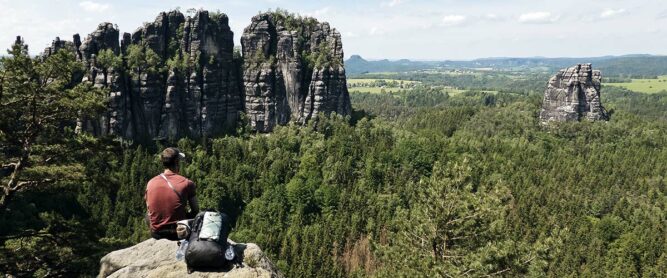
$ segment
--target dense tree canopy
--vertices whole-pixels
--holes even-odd
[[[41,64],[26,55],[20,44],[2,62],[1,112],[0,131],[3,187],[10,182],[11,165],[26,156],[18,182],[49,181],[15,191],[0,212],[0,272],[24,276],[60,276],[95,275],[99,258],[107,252],[148,239],[143,196],[146,182],[161,170],[156,156],[165,145],[175,144],[189,156],[181,171],[196,183],[201,207],[221,210],[232,216],[235,229],[230,237],[236,241],[257,243],[288,277],[405,277],[518,276],[541,277],[663,277],[667,271],[667,143],[667,94],[645,95],[617,88],[603,88],[603,103],[613,112],[611,122],[587,122],[540,126],[537,119],[544,81],[540,76],[506,77],[453,78],[436,81],[420,80],[425,84],[393,94],[353,93],[354,117],[321,116],[305,126],[291,125],[277,128],[272,134],[253,134],[241,128],[236,135],[196,142],[187,139],[143,145],[129,145],[105,138],[93,138],[73,132],[73,119],[100,107],[99,92],[85,85],[71,86],[68,81],[78,66],[69,53],[60,53]],[[130,66],[146,71],[150,54],[136,48]],[[48,77],[50,63],[59,63],[71,71]],[[454,85],[471,90],[452,96],[440,87]],[[43,126],[31,137],[24,131],[43,116]],[[30,153],[24,154],[25,138],[30,138]],[[114,56],[105,54],[105,64],[114,63]]]
[[[0,166],[0,185],[2,189],[0,201],[0,266],[0,270],[19,275],[32,274],[39,276],[57,276],[80,272],[82,261],[72,249],[89,250],[96,239],[84,237],[82,241],[77,239],[89,227],[83,227],[83,222],[68,216],[81,208],[70,202],[76,195],[74,185],[87,179],[82,161],[94,151],[90,146],[95,140],[84,135],[74,134],[76,118],[93,115],[104,108],[103,92],[86,83],[77,85],[73,82],[81,73],[83,65],[76,61],[72,53],[61,51],[44,60],[29,57],[27,47],[20,39],[0,61]]]
[[[665,266],[665,165],[666,123],[655,118],[618,109],[610,123],[570,123],[543,130],[536,121],[538,107],[531,98],[495,96],[491,103],[482,95],[472,94],[436,100],[440,104],[430,104],[399,115],[389,123],[383,117],[355,119],[355,126],[340,117],[322,118],[306,127],[290,126],[280,128],[270,135],[245,135],[215,139],[205,146],[184,139],[178,145],[192,156],[183,173],[196,181],[202,205],[231,213],[235,222],[234,240],[257,242],[289,277],[300,277],[423,275],[434,276],[568,276],[632,276],[661,277]],[[90,203],[90,211],[102,212],[95,217],[111,221],[105,234],[107,239],[130,239],[129,244],[146,238],[146,227],[141,221],[141,197],[145,181],[158,170],[154,159],[157,148],[149,150],[142,148],[124,151],[125,156],[104,172],[115,172],[117,191],[95,192],[104,202]],[[611,93],[608,100],[610,107],[617,107],[614,99],[628,97]],[[110,204],[114,209],[99,209],[100,204]]]

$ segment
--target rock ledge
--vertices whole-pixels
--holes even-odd
[[[100,260],[101,265],[98,277],[230,277],[237,277],[250,278],[255,277],[282,278],[282,275],[256,244],[251,243],[245,244],[237,244],[232,242],[238,254],[242,254],[242,266],[235,266],[228,270],[223,270],[216,272],[195,272],[188,275],[185,261],[176,261],[175,256],[177,245],[175,241],[149,239],[131,247],[109,253]]]

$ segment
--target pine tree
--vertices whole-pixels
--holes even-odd
[[[74,133],[76,117],[92,116],[104,108],[103,92],[89,84],[77,84],[75,79],[81,76],[82,64],[76,61],[73,53],[62,50],[45,59],[29,57],[27,46],[18,38],[6,57],[0,59],[0,185],[0,264],[0,272],[21,276],[78,276],[95,265],[94,259],[104,244],[98,244],[95,240],[99,225],[95,222],[89,222],[76,199],[76,194],[85,178],[85,160],[94,150],[90,147],[96,140],[88,136]]]
[[[77,160],[77,147],[86,138],[77,136],[73,133],[73,119],[99,112],[104,106],[102,91],[94,88],[89,84],[75,85],[75,77],[82,68],[82,64],[76,61],[72,53],[62,50],[43,61],[29,57],[27,46],[20,39],[9,49],[9,56],[2,58],[0,94],[0,137],[2,169],[0,178],[2,182],[2,193],[0,201],[0,211],[4,210],[18,192],[40,187],[48,186],[59,180],[71,180],[81,178],[82,166]]]

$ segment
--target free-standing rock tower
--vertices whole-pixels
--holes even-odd
[[[545,92],[540,117],[542,123],[556,122],[579,121],[583,119],[593,121],[608,120],[608,114],[602,105],[600,100],[601,78],[601,71],[593,70],[591,64],[579,64],[575,66],[561,70],[549,80],[547,88]]]
[[[351,107],[343,62],[343,52],[340,32],[330,27],[328,23],[321,23],[312,18],[301,18],[285,12],[263,13],[252,18],[251,24],[245,29],[241,40],[244,60],[243,71],[245,106],[252,128],[262,132],[270,131],[277,125],[283,125],[290,121],[303,123],[319,113],[327,114],[333,112],[344,115],[351,114]]]

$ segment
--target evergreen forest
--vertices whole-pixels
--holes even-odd
[[[392,93],[352,93],[352,116],[322,115],[303,126],[295,124],[279,127],[271,134],[256,134],[242,121],[238,129],[225,137],[140,144],[109,137],[95,137],[74,131],[74,118],[99,114],[105,107],[104,90],[82,84],[73,86],[72,79],[83,66],[64,50],[46,59],[30,57],[24,44],[15,44],[0,62],[0,179],[3,191],[0,206],[0,273],[23,277],[85,277],[97,275],[100,257],[111,251],[133,245],[151,237],[143,217],[146,210],[143,197],[147,181],[162,171],[157,154],[166,146],[176,146],[188,155],[181,173],[195,182],[200,207],[220,210],[231,216],[234,228],[230,238],[235,241],[257,243],[286,277],[663,277],[667,276],[667,93],[644,94],[617,87],[602,87],[602,101],[612,117],[609,122],[579,122],[541,126],[538,117],[548,75],[527,73],[520,79],[499,75],[435,78],[416,73],[403,79],[420,81],[419,85]],[[464,87],[467,91],[451,95],[444,86]]]

